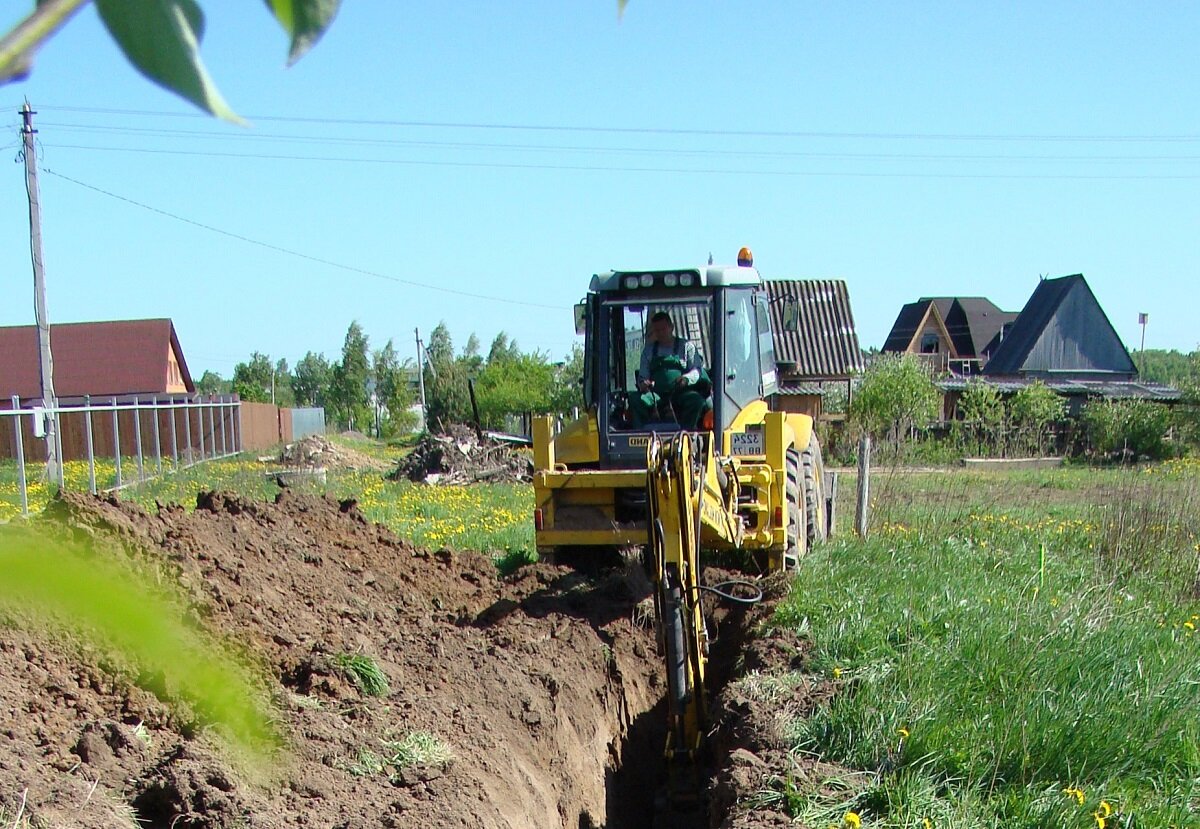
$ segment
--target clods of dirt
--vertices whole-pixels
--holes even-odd
[[[385,470],[391,468],[391,463],[387,461],[356,450],[350,447],[336,444],[322,435],[312,435],[284,446],[275,462],[289,469],[307,470],[324,469]]]
[[[407,479],[416,482],[462,485],[483,482],[526,482],[532,479],[533,466],[531,456],[506,442],[479,435],[468,427],[454,426],[446,434],[425,434],[388,477],[393,480]]]
[[[195,827],[602,827],[618,829],[652,825],[664,743],[663,670],[652,626],[645,617],[646,580],[630,570],[589,575],[540,563],[501,579],[491,559],[471,552],[423,549],[366,520],[353,504],[285,490],[270,504],[219,493],[202,493],[194,510],[163,506],[154,515],[113,499],[67,494],[36,525],[57,543],[80,544],[182,590],[181,615],[243,651],[259,672],[284,744],[273,767],[249,769],[234,759],[213,732],[132,665],[105,647],[42,632],[21,615],[0,610],[0,808],[8,819],[20,809],[33,825],[175,829]],[[773,725],[781,711],[802,711],[823,689],[808,687],[766,703],[735,679],[747,670],[785,670],[803,658],[803,643],[783,634],[754,635],[770,611],[771,596],[756,608],[714,611],[714,682],[730,680],[713,698],[711,730],[716,771],[709,789],[711,826],[766,827],[779,815],[746,811],[743,804],[791,762]],[[376,697],[346,668],[348,656],[368,658],[387,681]]]

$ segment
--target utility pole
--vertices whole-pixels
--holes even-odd
[[[57,413],[52,411],[57,404],[53,383],[53,366],[48,318],[46,306],[46,290],[43,263],[41,234],[40,208],[33,120],[34,113],[27,100],[20,111],[23,119],[22,137],[28,201],[29,205],[30,239],[35,295],[35,319],[38,335],[42,400],[42,408],[48,412],[45,422],[46,468],[48,482],[59,480],[59,462],[57,440]]]
[[[423,346],[419,333],[419,328],[415,328],[414,332],[416,340],[418,367],[419,393],[421,406],[422,431],[428,431],[426,399],[425,386],[423,376],[424,365]]]
[[[1145,332],[1148,321],[1148,313],[1143,312],[1138,315],[1138,321],[1141,328],[1141,334],[1140,357],[1142,364],[1142,370],[1144,371]]]

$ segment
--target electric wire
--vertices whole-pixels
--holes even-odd
[[[558,125],[460,121],[436,121],[340,118],[259,114],[250,114],[243,117],[250,121],[339,125],[344,126],[376,126],[513,131],[615,134],[672,135],[739,137],[956,141],[1084,142],[1147,143],[1200,142],[1200,134],[1164,134],[1154,135],[951,133],[757,130],[742,130],[674,127]],[[207,118],[201,113],[43,105],[43,109],[100,114],[164,117]]]
[[[583,172],[623,172],[698,175],[725,175],[814,178],[948,179],[953,180],[1082,180],[1095,181],[1150,180],[1168,181],[1200,179],[1200,174],[1032,174],[1010,173],[929,173],[848,171],[784,170],[579,164],[529,163],[350,157],[339,156],[293,155],[274,153],[241,153],[214,151],[175,150],[156,148],[108,147],[76,144],[46,143],[47,148],[218,158],[235,158],[265,160],[479,169],[545,170]]]
[[[616,154],[629,154],[766,158],[805,158],[861,160],[976,161],[998,162],[1019,161],[1110,162],[1155,161],[1172,162],[1200,161],[1200,155],[1065,155],[1017,154],[877,153],[829,152],[805,151],[579,145],[561,144],[522,144],[485,142],[418,140],[391,138],[354,138],[247,131],[175,130],[155,128],[54,122],[42,120],[41,125],[65,131],[158,138],[195,138],[228,142],[249,142],[316,143],[324,145],[365,146],[392,146],[408,148]]]
[[[210,225],[155,207],[84,182],[46,167],[41,167],[43,172],[95,192],[180,222],[253,245],[315,263],[350,272],[423,289],[493,302],[555,310],[563,310],[564,306],[527,302],[510,298],[465,291],[403,278],[345,264],[293,250]]]

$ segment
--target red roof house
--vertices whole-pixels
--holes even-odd
[[[192,394],[195,388],[170,318],[118,321],[51,324],[50,333],[56,397],[63,398],[139,395]],[[0,327],[0,405],[16,395],[24,400],[41,398],[37,329],[31,326]]]

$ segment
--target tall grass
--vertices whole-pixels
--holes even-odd
[[[874,774],[852,803],[866,826],[946,826],[1200,826],[1191,804],[1200,791],[1200,604],[1192,596],[1199,545],[1191,519],[1198,501],[1195,472],[1167,467],[1155,473],[1058,471],[1006,476],[972,489],[970,474],[902,475],[876,489],[889,497],[870,542],[844,541],[819,548],[807,560],[776,622],[801,629],[814,645],[811,669],[842,687],[830,704],[792,728],[796,748]],[[846,805],[810,797],[794,804],[794,812],[810,822]]]

